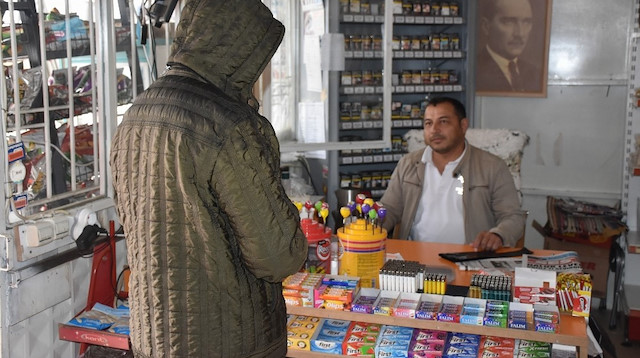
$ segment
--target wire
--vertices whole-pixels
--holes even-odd
[[[57,151],[68,163],[71,163],[70,157],[69,159],[64,152],[62,152],[60,148],[59,149],[56,145],[49,143],[50,147]],[[94,164],[92,163],[77,163],[76,161],[76,166],[81,167],[86,167],[91,166]],[[32,142],[35,144],[39,144],[43,146],[46,146],[46,144],[47,143],[34,140],[30,140],[30,142]]]
[[[301,155],[297,157],[297,160],[301,163],[310,179],[314,192],[314,194],[317,194],[315,183],[313,179],[313,177],[310,170],[310,166],[305,156]]]

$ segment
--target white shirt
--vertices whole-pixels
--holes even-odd
[[[511,73],[509,70],[509,66],[510,60],[507,59],[499,55],[490,48],[487,46],[486,48],[489,54],[497,64],[500,69],[511,85],[513,85],[513,82],[511,77]],[[517,66],[518,61],[517,57],[516,58],[512,60],[516,63]]]
[[[427,146],[422,157],[422,161],[425,165],[424,183],[421,196],[412,228],[409,237],[413,241],[465,244],[465,236],[462,199],[464,178],[460,176],[454,177],[453,172],[466,151],[466,147],[462,154],[454,161],[448,163],[441,174],[432,161],[432,148]]]

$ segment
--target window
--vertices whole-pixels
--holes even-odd
[[[7,179],[5,187],[6,210],[9,223],[42,211],[76,204],[106,195],[106,145],[112,118],[123,113],[125,109],[116,109],[129,103],[135,94],[142,90],[141,72],[132,44],[135,33],[135,16],[132,1],[119,1],[127,7],[119,9],[116,3],[112,8],[98,0],[70,1],[66,0],[50,1],[37,0],[17,2],[10,1],[2,8],[3,36],[2,58],[4,79],[0,84],[2,115],[2,133],[5,137],[3,150],[8,154],[3,164]]]

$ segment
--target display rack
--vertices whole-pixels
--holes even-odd
[[[343,320],[401,326],[423,329],[427,329],[454,332],[518,339],[523,339],[544,342],[561,344],[579,347],[580,356],[586,358],[589,342],[585,333],[586,329],[586,323],[583,317],[562,316],[558,332],[553,334],[526,330],[469,325],[457,323],[396,317],[343,311],[287,306],[287,313],[291,314]],[[288,357],[316,357],[316,355],[307,355],[305,351],[289,350]]]
[[[325,318],[394,325],[425,329],[429,329],[518,339],[522,339],[576,346],[580,357],[587,358],[589,341],[586,331],[587,327],[586,320],[582,317],[574,317],[567,315],[562,315],[558,331],[554,334],[524,330],[468,325],[457,323],[406,318],[332,310],[287,306],[287,314],[311,316]],[[422,243],[413,241],[397,240],[387,240],[386,247],[387,253],[398,253],[406,260],[427,263],[433,268],[444,267],[456,270],[456,265],[442,258],[438,254],[444,252],[460,252],[470,249],[466,245]],[[468,286],[472,273],[468,271],[456,271],[451,284]],[[337,355],[329,355],[307,351],[289,350],[288,357],[334,357]],[[534,250],[534,254],[550,254],[556,251]]]
[[[457,1],[443,3],[413,2],[371,1],[340,2],[339,22],[337,31],[345,35],[345,68],[336,84],[330,85],[330,91],[338,92],[338,136],[340,141],[360,141],[383,140],[383,106],[391,106],[391,147],[383,149],[343,150],[338,157],[338,169],[340,173],[340,188],[353,188],[368,191],[375,200],[382,196],[395,165],[408,150],[403,137],[407,130],[422,128],[424,107],[428,98],[434,95],[445,95],[453,97],[466,104],[469,97],[465,90],[469,75],[467,56],[469,41],[466,28],[468,21],[467,2]],[[386,86],[382,81],[384,71],[392,73],[390,87],[392,99],[390,104],[383,103],[383,93]],[[384,41],[385,26],[392,26],[393,41]],[[391,66],[385,66],[384,57],[386,52],[391,52]],[[385,12],[392,12],[393,16],[385,16]],[[391,46],[382,46],[385,42]]]

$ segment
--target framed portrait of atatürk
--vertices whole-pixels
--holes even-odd
[[[477,95],[485,96],[546,97],[547,90],[549,41],[550,31],[552,0],[477,0],[477,31],[475,85]]]

